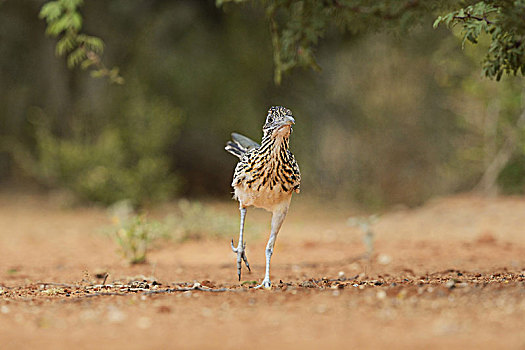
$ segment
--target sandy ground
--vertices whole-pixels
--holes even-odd
[[[373,253],[369,259],[361,230],[347,225],[347,219],[358,212],[351,208],[333,208],[296,197],[278,240],[272,266],[273,290],[254,290],[249,283],[241,284],[236,280],[235,258],[229,247],[229,237],[180,243],[166,241],[156,245],[147,258],[149,263],[131,266],[124,263],[114,242],[103,231],[112,225],[105,210],[93,208],[63,209],[47,197],[2,193],[0,202],[0,349],[18,349],[113,348],[117,349],[182,348],[364,348],[479,349],[488,348],[525,349],[525,197],[484,198],[466,195],[435,200],[417,209],[402,209],[384,213],[373,227],[374,237]],[[265,235],[252,236],[247,231],[248,251],[253,273],[243,272],[243,281],[261,280],[263,276]],[[269,221],[268,213],[249,211],[247,219],[266,225]],[[213,204],[221,212],[237,216],[234,201]],[[158,213],[170,212],[168,205]]]

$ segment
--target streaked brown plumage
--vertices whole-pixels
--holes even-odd
[[[234,198],[239,201],[241,213],[241,223],[239,243],[236,248],[232,245],[232,249],[237,255],[237,264],[239,280],[241,276],[241,261],[244,260],[246,265],[250,269],[245,253],[245,245],[243,237],[244,220],[247,206],[253,206],[265,209],[273,213],[270,237],[266,250],[266,271],[264,281],[259,287],[269,288],[271,285],[269,277],[270,261],[276,237],[287,213],[293,191],[299,193],[300,187],[300,171],[294,156],[289,150],[289,137],[292,131],[292,125],[295,121],[290,110],[280,106],[269,108],[265,124],[263,128],[263,137],[260,145],[246,137],[238,134],[232,134],[233,141],[228,142],[225,149],[241,159],[235,169],[232,185],[234,189]]]

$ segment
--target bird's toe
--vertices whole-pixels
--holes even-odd
[[[271,281],[265,279],[261,284],[254,288],[257,289],[271,290]]]
[[[250,272],[252,271],[251,270],[246,254],[245,250],[246,246],[246,242],[245,242],[241,244],[240,242],[236,248],[233,244],[233,240],[232,239],[231,247],[233,252],[236,253],[237,257],[236,261],[237,265],[238,277],[239,281],[241,280],[242,262],[244,261],[245,264],[249,271]]]
[[[234,253],[237,253],[238,249],[234,246],[234,242],[232,238],[231,243],[231,248]]]

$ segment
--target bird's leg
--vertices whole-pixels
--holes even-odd
[[[240,209],[241,216],[240,223],[240,230],[238,246],[234,248],[234,243],[232,238],[231,247],[233,252],[237,254],[237,266],[239,282],[241,279],[241,275],[242,261],[244,261],[249,271],[251,271],[245,252],[246,244],[243,240],[243,235],[245,218],[247,210],[246,208],[241,206]]]
[[[271,289],[270,272],[270,263],[273,252],[276,239],[278,233],[287,214],[288,207],[287,205],[284,209],[282,208],[273,212],[271,226],[271,230],[270,237],[267,244],[265,252],[266,256],[266,261],[265,276],[263,282],[255,288]]]

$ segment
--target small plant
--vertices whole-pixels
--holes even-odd
[[[134,215],[130,205],[125,201],[114,206],[114,210],[115,214],[113,218],[117,228],[114,232],[114,239],[119,246],[125,258],[132,264],[145,263],[148,248],[153,240],[165,235],[165,228],[162,223],[148,219],[143,215]]]

